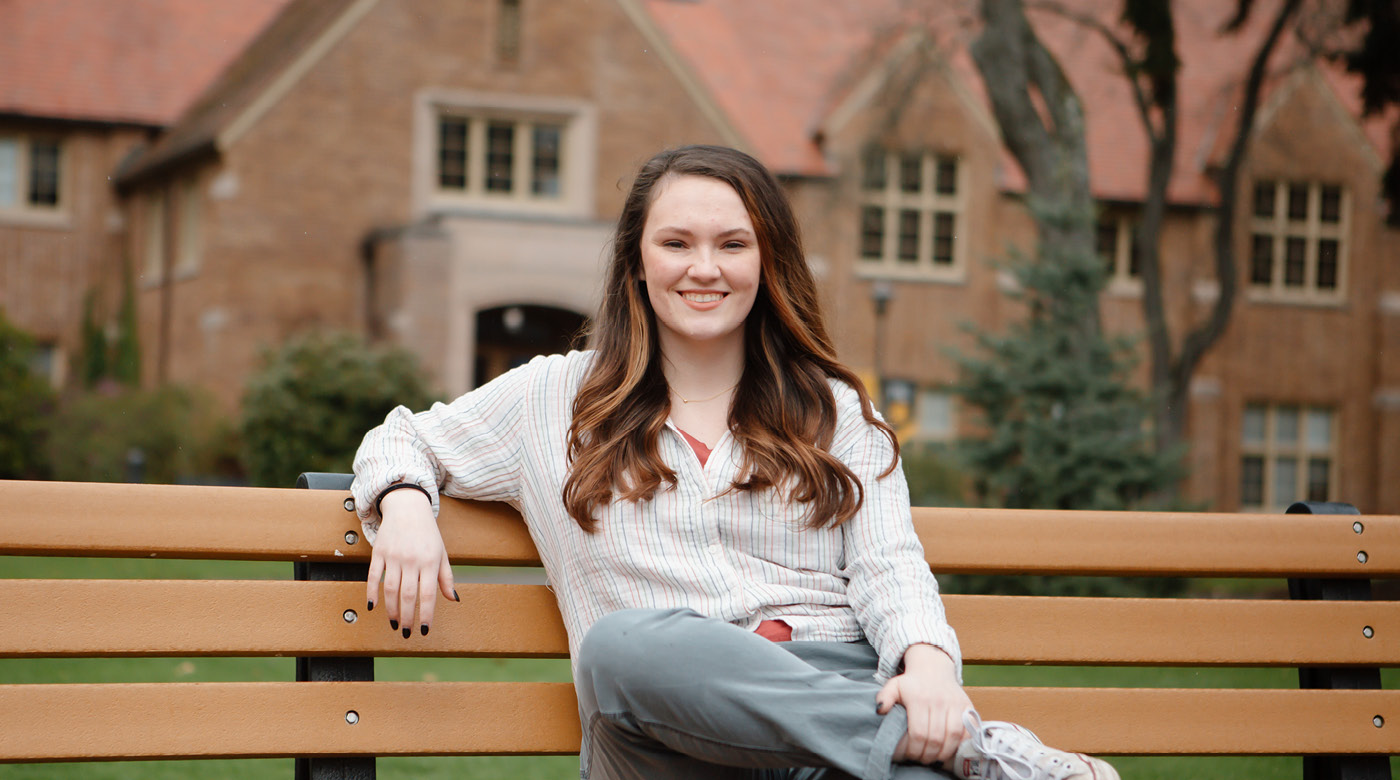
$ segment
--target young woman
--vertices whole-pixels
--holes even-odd
[[[507,501],[521,511],[539,550],[569,634],[584,735],[581,769],[584,778],[934,777],[933,765],[969,778],[1117,778],[1105,762],[1044,748],[1030,733],[1009,724],[979,723],[961,684],[958,646],[912,525],[896,440],[853,373],[833,355],[789,203],[774,178],[754,159],[730,148],[693,146],[660,153],[640,170],[619,219],[601,310],[587,351],[539,358],[450,403],[416,415],[401,407],[367,436],[356,458],[353,494],[373,550],[368,587],[371,610],[382,595],[392,630],[429,632],[438,592],[455,599],[451,569],[434,519],[439,495]]]

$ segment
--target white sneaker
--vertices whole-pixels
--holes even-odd
[[[955,776],[964,780],[1119,780],[1119,775],[1107,762],[1082,754],[1070,753],[1046,747],[1032,732],[1016,724],[995,721],[983,722],[975,710],[969,708],[962,718],[968,734],[957,750],[950,768]]]

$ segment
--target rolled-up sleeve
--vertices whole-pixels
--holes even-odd
[[[888,467],[894,448],[883,432],[865,422],[856,403],[838,403],[838,407],[855,412],[843,415],[832,451],[856,474],[864,487],[864,502],[859,512],[842,526],[849,599],[867,639],[880,655],[876,678],[881,683],[898,673],[906,649],[921,642],[941,648],[955,661],[959,683],[962,678],[961,654],[955,632],[947,622],[937,583],[926,561],[923,547],[913,528],[906,480],[900,467],[881,479],[879,475]],[[855,395],[848,387],[837,390],[839,400],[843,391]]]
[[[390,412],[384,423],[367,433],[354,459],[355,476],[351,489],[366,538],[373,545],[381,521],[375,501],[388,486],[408,482],[428,492],[436,516],[440,495],[483,500],[514,501],[519,496],[528,382],[541,357],[457,398],[449,404],[437,403],[428,410],[416,414],[401,405]]]

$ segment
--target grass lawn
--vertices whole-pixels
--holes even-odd
[[[294,660],[285,658],[162,658],[158,659],[0,659],[0,684],[23,683],[293,680]],[[968,685],[1062,685],[1166,687],[1296,687],[1296,672],[1284,669],[1161,669],[969,666],[966,675]],[[278,579],[290,576],[289,564],[201,561],[0,557],[0,578],[82,577],[87,578],[183,578]],[[0,765],[0,780],[138,780],[292,778],[292,762],[288,759],[265,760],[86,763],[34,765]],[[562,780],[577,777],[577,757],[517,758],[498,757],[438,758],[380,758],[377,775],[384,780]],[[1125,780],[1266,780],[1301,777],[1301,760],[1293,757],[1241,758],[1157,758],[1127,757],[1112,759]],[[565,660],[447,659],[396,658],[376,662],[377,680],[518,680],[567,681],[570,673]],[[1395,688],[1400,682],[1396,670],[1387,670],[1384,687]],[[1392,760],[1393,771],[1400,770],[1400,762]]]

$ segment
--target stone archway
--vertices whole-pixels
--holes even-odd
[[[480,310],[476,315],[474,385],[479,386],[510,369],[527,362],[537,355],[558,353],[583,346],[583,334],[588,321],[587,316],[565,309],[523,303]]]

